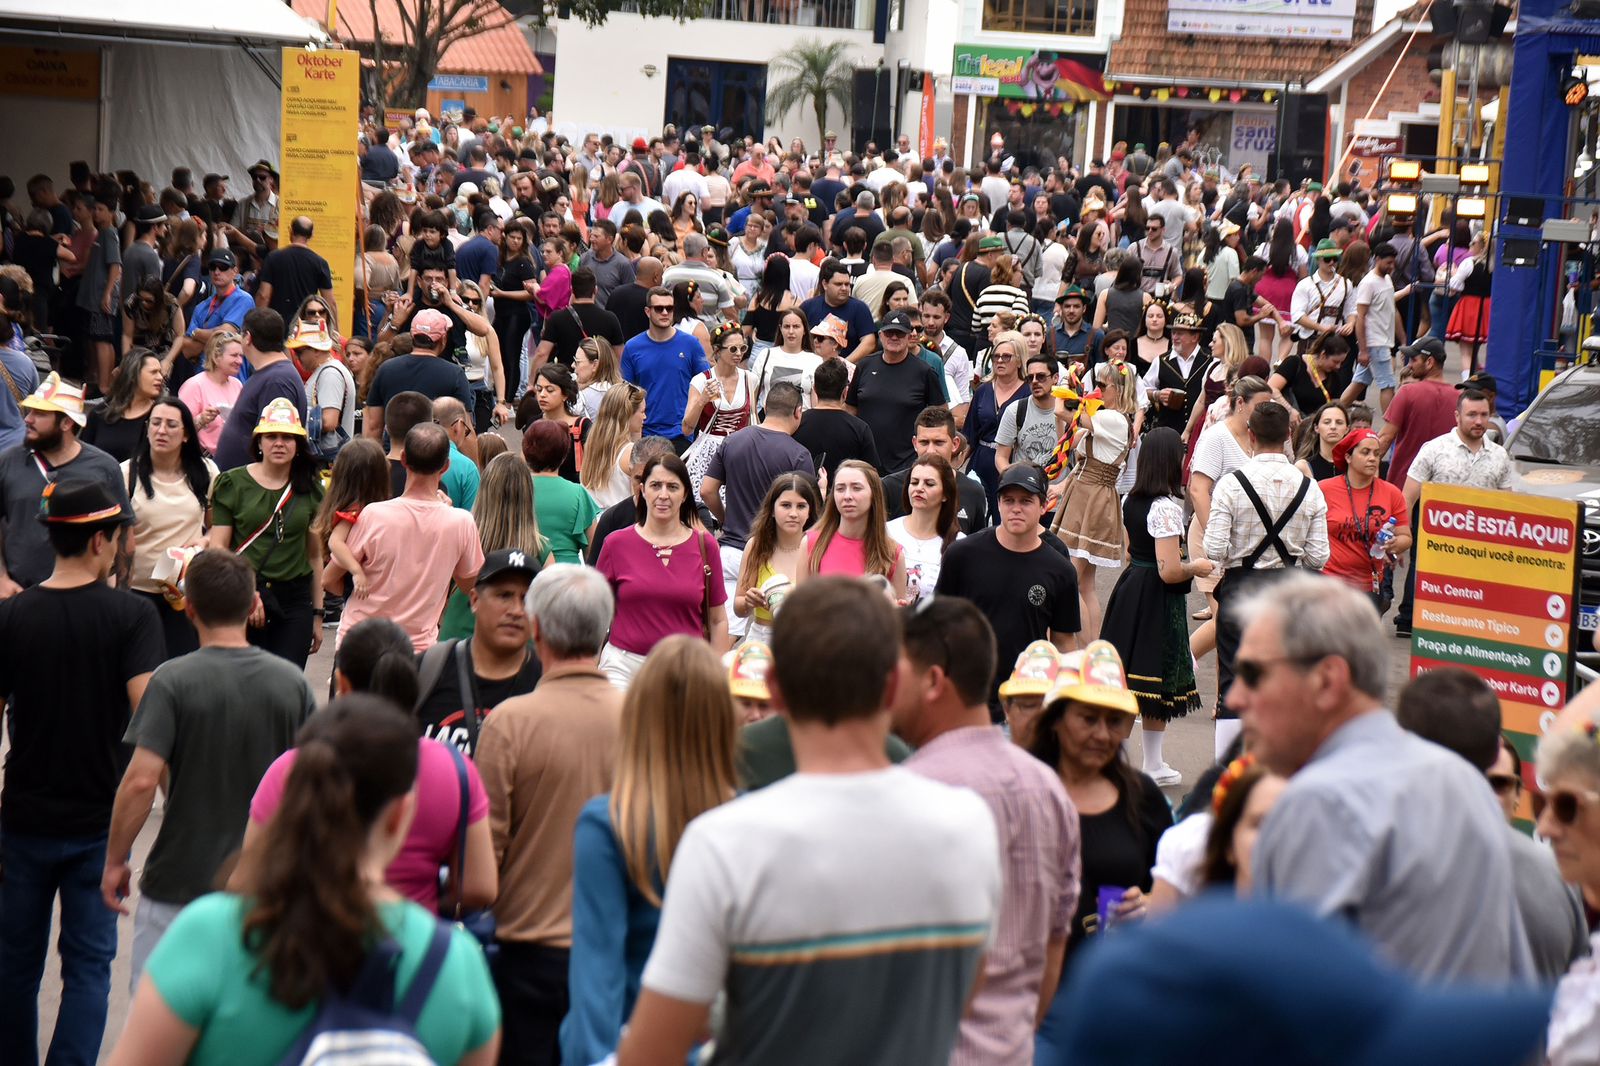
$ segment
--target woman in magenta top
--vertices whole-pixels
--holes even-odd
[[[885,498],[878,472],[870,465],[858,460],[848,460],[841,463],[833,475],[822,520],[805,536],[807,566],[800,575],[865,577],[879,576],[889,583],[897,600],[905,600],[906,577],[903,550],[888,534]]]
[[[599,666],[617,686],[624,689],[657,642],[675,634],[708,638],[717,655],[728,650],[726,599],[718,544],[712,536],[697,527],[688,471],[679,457],[669,454],[648,460],[641,477],[643,504],[636,525],[613,532],[604,542],[595,566],[609,581],[615,596],[615,614],[609,640],[601,654]]]
[[[456,865],[459,850],[460,790],[457,761],[445,743],[424,737],[419,740],[415,814],[400,850],[385,871],[387,885],[433,912],[455,898],[441,899],[439,869]],[[337,696],[356,691],[383,696],[408,712],[417,702],[419,681],[411,640],[399,626],[388,619],[376,618],[356,624],[344,637],[337,652],[334,676]],[[498,876],[489,824],[487,795],[475,765],[463,755],[468,784],[465,876],[461,879],[463,911],[488,907],[498,895]],[[297,754],[292,748],[269,765],[254,795],[240,857],[229,887],[252,883],[247,872],[255,860],[263,832],[277,810]]]

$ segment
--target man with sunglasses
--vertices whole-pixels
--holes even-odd
[[[688,446],[689,440],[682,432],[682,421],[693,376],[710,370],[705,350],[694,336],[677,330],[675,324],[675,303],[672,290],[657,285],[647,293],[645,306],[648,319],[648,330],[628,341],[623,350],[620,370],[626,380],[644,389],[646,393],[646,420],[643,430],[644,434],[667,437],[680,455]]]
[[[1057,367],[1053,357],[1042,351],[1028,357],[1023,378],[1030,391],[1029,401],[1003,413],[995,440],[996,448],[995,467],[998,476],[1016,462],[1042,466],[1050,456],[1059,436],[1055,419],[1056,403],[1052,391],[1057,379]]]
[[[1246,621],[1226,702],[1242,722],[1247,750],[1268,769],[1290,781],[1262,827],[1252,858],[1255,889],[1348,922],[1394,964],[1424,980],[1497,985],[1532,979],[1533,963],[1518,902],[1503,818],[1481,773],[1456,755],[1404,731],[1383,703],[1390,670],[1388,640],[1368,596],[1351,586],[1319,575],[1293,574],[1250,596],[1239,612]]]
[[[1523,790],[1519,759],[1501,733],[1502,715],[1498,697],[1484,680],[1464,668],[1446,667],[1418,675],[1400,691],[1395,716],[1403,728],[1460,756],[1486,777],[1502,807],[1513,809]],[[1545,983],[1555,984],[1577,959],[1588,953],[1588,934],[1581,894],[1563,881],[1549,848],[1513,827],[1508,820],[1505,829],[1509,847],[1515,891],[1537,975]],[[1548,796],[1552,818],[1569,825],[1577,814],[1574,794],[1555,790]]]
[[[1164,298],[1174,285],[1180,280],[1182,271],[1182,257],[1178,249],[1165,240],[1165,221],[1161,214],[1149,214],[1146,224],[1146,239],[1132,246],[1141,266],[1141,287],[1144,292],[1158,298]]]
[[[220,327],[242,333],[245,316],[256,307],[254,299],[237,284],[238,274],[237,261],[232,251],[218,247],[210,253],[206,261],[210,290],[209,298],[200,300],[194,309],[190,323],[190,328],[182,346],[183,361],[175,361],[173,379],[179,379],[178,367],[194,367],[211,337]],[[170,387],[180,385],[182,380],[173,380]],[[192,375],[183,372],[183,380]]]

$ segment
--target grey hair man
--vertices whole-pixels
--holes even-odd
[[[572,943],[572,896],[574,829],[581,819],[605,818],[620,733],[623,695],[598,670],[597,659],[614,614],[614,599],[608,583],[595,569],[559,563],[541,571],[529,587],[524,603],[543,672],[534,692],[503,701],[484,721],[475,759],[489,800],[492,843],[501,889],[494,907],[499,956],[495,972],[498,995],[507,1009],[502,1048],[514,1061],[550,1061],[568,1005],[567,965]]]
[[[1237,605],[1244,625],[1226,704],[1240,716],[1246,746],[1269,770],[1291,780],[1261,831],[1253,858],[1254,883],[1262,893],[1301,902],[1321,914],[1347,918],[1395,964],[1427,980],[1503,983],[1532,978],[1532,961],[1516,896],[1509,849],[1500,812],[1483,776],[1462,759],[1403,730],[1383,703],[1389,669],[1387,641],[1368,596],[1335,579],[1297,572],[1263,588]]]
[[[748,297],[733,276],[720,270],[714,250],[706,236],[700,233],[690,233],[683,238],[684,261],[665,270],[661,284],[670,288],[682,281],[695,281],[705,295],[705,321],[713,324],[720,318],[734,319],[738,308],[748,301]]]

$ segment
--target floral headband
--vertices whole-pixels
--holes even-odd
[[[1255,756],[1246,754],[1230,762],[1218,779],[1212,791],[1211,806],[1213,817],[1219,813],[1229,793],[1249,770],[1256,766]]]
[[[742,333],[741,327],[737,323],[725,321],[717,325],[711,332],[711,339],[714,345],[720,345],[723,339],[734,333]]]

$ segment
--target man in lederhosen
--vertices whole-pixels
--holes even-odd
[[[1243,627],[1238,611],[1241,599],[1254,587],[1279,578],[1296,566],[1320,571],[1329,558],[1326,502],[1317,483],[1297,470],[1283,448],[1289,432],[1290,415],[1287,408],[1276,402],[1261,403],[1251,414],[1248,426],[1254,456],[1233,474],[1218,481],[1213,492],[1209,520],[1204,537],[1205,554],[1223,574],[1215,593],[1218,604],[1217,629],[1218,686],[1216,750],[1221,753],[1238,733],[1238,720],[1226,706],[1226,697],[1234,679],[1234,663]]]
[[[1324,239],[1319,241],[1312,255],[1316,262],[1316,270],[1298,282],[1292,296],[1290,311],[1298,344],[1296,351],[1303,354],[1316,338],[1335,332],[1348,338],[1353,330],[1354,286],[1336,270],[1342,252],[1332,240]]]
[[[1200,344],[1202,325],[1198,316],[1187,311],[1176,314],[1171,325],[1172,345],[1168,353],[1157,360],[1146,372],[1144,381],[1155,409],[1155,425],[1170,428],[1181,435],[1185,429],[1195,405],[1203,400],[1205,380],[1216,362]]]

